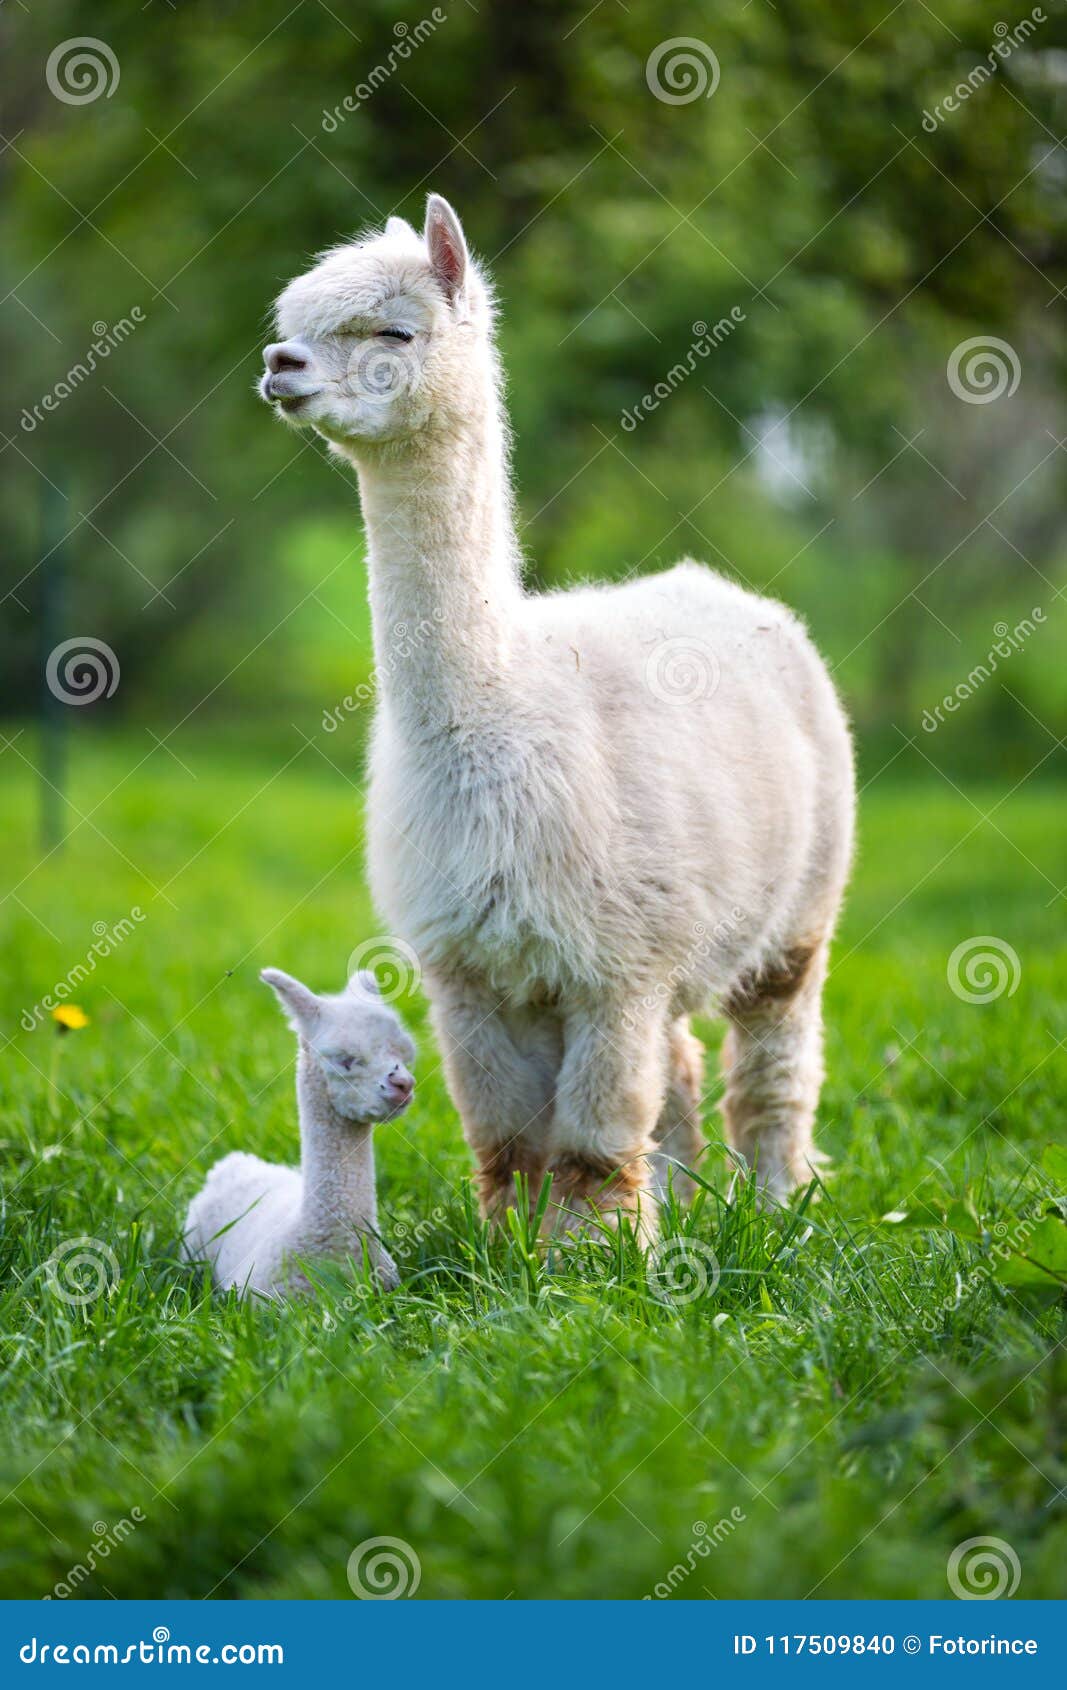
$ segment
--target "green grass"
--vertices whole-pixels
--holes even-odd
[[[858,866],[828,991],[828,1074],[818,1132],[836,1170],[802,1213],[757,1214],[745,1194],[728,1206],[722,1151],[711,1147],[697,1212],[669,1221],[714,1249],[723,1273],[716,1292],[679,1305],[654,1296],[635,1248],[586,1248],[545,1258],[518,1239],[487,1238],[471,1213],[467,1154],[419,1001],[406,1006],[421,1041],[417,1103],[378,1137],[384,1234],[404,1273],[401,1291],[378,1297],[350,1266],[327,1271],[321,1301],[279,1311],[214,1298],[175,1252],[183,1209],[214,1157],[238,1146],[290,1161],[296,1152],[290,1037],[256,970],[277,963],[324,987],[340,983],[351,948],[378,931],[362,881],[358,793],[310,749],[280,774],[250,766],[221,746],[180,749],[188,769],[134,741],[79,743],[71,794],[82,821],[62,852],[40,861],[27,733],[5,757],[4,1037],[0,1115],[0,1596],[44,1596],[118,1523],[144,1516],[76,1586],[79,1596],[347,1596],[346,1562],[353,1547],[378,1534],[403,1539],[420,1558],[420,1597],[641,1597],[672,1576],[676,1596],[947,1596],[946,1558],[963,1538],[990,1534],[1010,1542],[1021,1562],[1020,1597],[1061,1594],[1066,1551],[1062,1304],[1005,1286],[990,1274],[990,1244],[1048,1197],[1039,1155],[1063,1130],[1065,1055],[1062,790],[1025,786],[984,821],[1001,792],[958,793],[938,780],[865,792]],[[75,1034],[21,1030],[19,1018],[136,904],[145,917],[75,993],[92,1024]],[[963,1002],[947,987],[946,962],[960,940],[991,932],[1011,944],[1022,962],[1018,990],[984,1006]],[[86,1236],[115,1252],[108,1292],[80,1308],[57,1296],[44,1264],[64,1242]],[[885,1212],[966,1200],[980,1218],[977,1235],[881,1222]],[[707,1131],[717,1141],[716,1087],[707,1099]]]

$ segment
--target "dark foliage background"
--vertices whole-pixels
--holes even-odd
[[[669,27],[653,0],[587,7],[584,0],[443,0],[437,10],[380,0],[335,7],[318,0],[182,0],[148,7],[55,0],[0,14],[7,79],[0,258],[6,417],[0,467],[5,521],[2,708],[25,715],[40,685],[43,584],[64,565],[47,637],[92,633],[120,654],[122,686],[84,718],[270,737],[292,720],[307,727],[371,671],[355,491],[319,449],[277,429],[252,395],[272,297],[313,251],[397,211],[419,220],[428,187],[450,196],[499,284],[525,544],[536,583],[659,568],[690,552],[798,605],[835,664],[867,756],[883,763],[935,703],[988,654],[996,627],[1041,607],[1048,621],[940,734],[940,764],[1027,771],[1055,742],[1067,692],[1061,650],[1065,483],[1062,318],[1067,259],[1062,133],[1067,91],[1067,23],[1060,3],[1009,17],[999,1],[780,0],[689,6],[668,25],[713,49],[721,73],[714,94],[672,106],[651,93],[645,65]],[[961,402],[945,378],[953,348],[976,335],[1006,339],[1020,362],[1018,390],[986,405]],[[84,33],[107,41],[121,70],[112,94],[75,106],[50,92],[45,68],[56,43]],[[690,350],[698,323],[713,324],[734,310],[745,319],[636,427],[622,419]],[[136,307],[145,320],[42,421],[32,409],[88,353],[96,324],[116,325]],[[990,56],[994,72],[940,121],[923,118]],[[1026,15],[1028,40],[1005,57],[994,50]],[[351,724],[343,754],[358,759],[362,723]]]

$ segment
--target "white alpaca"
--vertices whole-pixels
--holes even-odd
[[[408,1106],[415,1086],[409,1069],[414,1057],[413,1043],[394,1011],[381,1000],[373,974],[356,974],[339,996],[318,996],[282,970],[264,969],[260,977],[274,989],[298,1037],[297,1095],[301,1142],[300,1169],[268,1163],[246,1152],[233,1152],[215,1164],[187,1212],[183,1245],[188,1258],[210,1262],[214,1284],[275,1298],[312,1289],[297,1262],[347,1254],[362,1261],[364,1242],[380,1283],[390,1288],[398,1284],[397,1268],[379,1241],[371,1124],[394,1117]]]
[[[314,426],[357,470],[369,544],[370,594],[381,697],[375,725],[370,804],[370,864],[375,895],[392,928],[419,952],[451,1088],[476,1158],[487,1213],[511,1201],[517,1170],[535,1187],[552,1170],[559,1226],[628,1209],[651,1236],[655,1205],[645,1200],[657,1153],[691,1165],[700,1151],[701,1051],[687,1017],[710,1004],[727,1015],[725,1129],[774,1198],[810,1176],[813,1120],[822,1074],[820,1000],[827,950],[849,865],[854,795],[848,727],[826,670],[796,617],[692,561],[642,580],[538,596],[524,592],[513,520],[491,296],[448,203],[430,195],[423,237],[394,217],[382,233],[332,250],[281,294],[261,392],[293,424]]]

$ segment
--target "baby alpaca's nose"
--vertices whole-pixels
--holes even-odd
[[[414,1091],[414,1078],[404,1066],[398,1063],[391,1069],[381,1087],[390,1103],[408,1103]]]

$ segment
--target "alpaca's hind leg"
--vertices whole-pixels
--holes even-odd
[[[828,948],[824,939],[791,947],[777,966],[737,985],[724,1005],[731,1023],[722,1052],[726,1085],[723,1110],[727,1138],[754,1170],[757,1183],[774,1199],[783,1200],[798,1185],[808,1181],[820,1158],[812,1140],[813,1122],[823,1075],[821,997]]]
[[[666,1098],[654,1134],[658,1150],[653,1167],[657,1192],[663,1196],[671,1187],[679,1198],[689,1198],[695,1184],[684,1170],[695,1168],[705,1146],[701,1125],[701,1106],[703,1093],[704,1051],[701,1043],[690,1030],[688,1018],[682,1015],[672,1023],[668,1035],[668,1082]]]
[[[515,1199],[515,1174],[525,1176],[531,1197],[536,1199],[546,1168],[556,1075],[563,1051],[558,1021],[543,1012],[513,1010],[482,986],[466,981],[433,982],[434,1022],[450,1094],[460,1114],[466,1137],[478,1161],[477,1180],[483,1214],[496,1219]]]
[[[596,1012],[571,1013],[564,1024],[564,1056],[557,1083],[550,1166],[554,1181],[545,1225],[554,1232],[601,1232],[597,1222],[615,1223],[620,1212],[627,1215],[647,1243],[657,1235],[657,1209],[652,1184],[653,1134],[664,1103],[667,1086],[667,1038],[661,1013],[635,1016],[613,1005]]]

